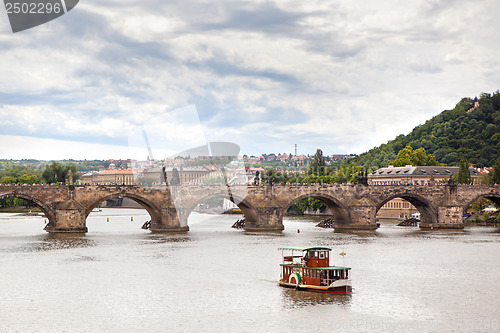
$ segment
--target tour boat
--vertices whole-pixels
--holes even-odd
[[[331,248],[323,247],[281,247],[282,253],[282,259],[279,285],[285,287],[324,293],[351,293],[352,289],[351,281],[349,277],[351,268],[340,266],[330,266],[330,256]],[[339,254],[344,257],[345,252]]]

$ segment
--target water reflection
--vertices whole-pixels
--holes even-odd
[[[334,304],[342,307],[343,308],[349,308],[352,298],[352,294],[335,294],[319,293],[307,291],[298,290],[294,289],[282,288],[281,301],[283,308],[287,309],[300,308],[308,306]]]
[[[334,234],[345,234],[354,235],[362,237],[374,237],[379,236],[381,235],[377,233],[377,229],[371,230],[360,230],[342,229],[334,229]]]
[[[27,242],[16,247],[10,250],[14,252],[22,252],[26,253],[33,252],[45,252],[54,250],[78,248],[84,248],[96,246],[96,242],[90,239],[86,238],[84,234],[44,234],[31,239]]]
[[[190,237],[184,234],[176,236],[174,236],[170,234],[155,234],[153,233],[148,235],[148,241],[143,243],[151,244],[155,244],[176,243],[184,243],[191,242],[194,240]]]
[[[51,249],[59,249],[80,248],[84,248],[96,246],[97,242],[93,240],[86,237],[85,233],[77,234],[65,234],[63,233],[59,234],[55,234],[49,233],[41,237],[42,241],[50,245]]]

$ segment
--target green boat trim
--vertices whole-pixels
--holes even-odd
[[[310,251],[323,250],[330,251],[333,249],[326,247],[299,247],[286,246],[278,248],[278,250],[288,250],[305,251]]]
[[[337,266],[323,267],[311,267],[293,264],[280,264],[280,266],[283,266],[297,268],[303,268],[321,270],[349,270],[352,268],[348,267]]]

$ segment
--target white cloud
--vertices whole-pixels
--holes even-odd
[[[124,146],[110,145],[60,140],[45,138],[39,138],[22,136],[0,135],[0,159],[23,159],[28,157],[33,159],[46,160],[81,159],[108,159],[112,158],[119,159],[125,159],[129,158],[145,160],[148,154],[147,149]]]
[[[0,129],[2,134],[72,140],[109,143],[125,140],[134,127],[185,105],[195,104],[200,117],[187,124],[165,118],[148,126],[156,146],[168,146],[162,154],[194,147],[206,140],[233,140],[248,154],[285,150],[297,143],[312,152],[319,146],[327,153],[359,153],[405,132],[443,110],[451,108],[463,97],[499,89],[500,39],[495,38],[500,24],[494,14],[500,10],[500,4],[493,0],[476,1],[374,1],[348,2],[342,1],[226,2],[141,2],[129,1],[86,1],[64,16],[45,25],[17,34],[0,30]],[[30,158],[33,151],[22,145],[15,154]]]

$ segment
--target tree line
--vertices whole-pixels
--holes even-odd
[[[14,165],[7,167],[0,171],[0,184],[20,185],[25,184],[38,184],[42,183],[47,184],[65,184],[68,180],[68,174],[70,170],[72,171],[74,180],[80,179],[78,168],[74,163],[63,164],[53,161],[47,165],[44,170],[36,169],[35,168],[22,165]],[[5,198],[0,200],[0,208],[16,207],[23,206],[29,208],[33,207],[33,205],[25,200],[18,198]]]
[[[42,183],[47,184],[65,184],[68,180],[68,174],[71,169],[74,181],[80,178],[78,171],[78,167],[73,163],[62,164],[58,162],[53,161],[47,165],[44,170],[35,169],[35,168],[22,165],[14,165],[6,168],[0,171],[0,184],[38,184]]]
[[[453,109],[444,111],[424,123],[416,127],[407,135],[399,135],[393,140],[372,149],[356,158],[356,163],[362,165],[367,164],[382,167],[387,165],[396,158],[397,153],[407,146],[417,149],[421,147],[434,156],[436,160],[449,165],[457,165],[462,158],[478,167],[492,166],[498,157],[500,149],[500,92],[496,90],[493,94],[485,93],[481,94],[479,98],[463,98]]]

